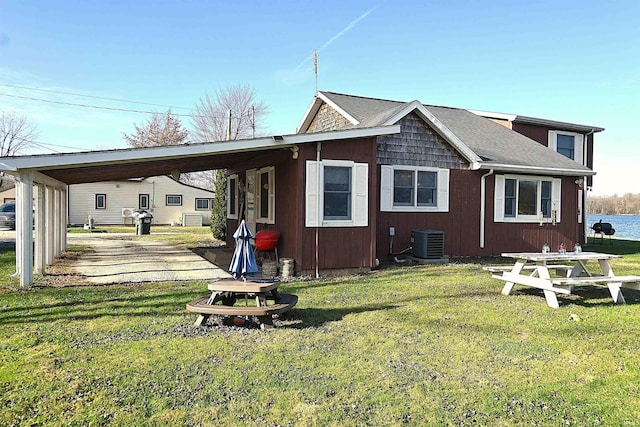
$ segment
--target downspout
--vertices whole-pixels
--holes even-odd
[[[319,141],[316,145],[316,186],[317,184],[316,194],[318,198],[316,202],[317,220],[315,234],[315,261],[316,279],[320,279],[319,270],[319,230],[321,218],[320,206],[319,202],[321,186],[320,182],[321,142]]]
[[[480,217],[480,248],[484,250],[485,244],[485,231],[486,199],[486,178],[494,173],[494,169],[490,169],[488,173],[482,175],[481,180],[481,193],[480,198],[481,196]]]
[[[582,210],[581,214],[582,220],[584,241],[581,243],[586,244],[586,237],[588,232],[587,229],[587,176],[583,177],[582,202]],[[588,159],[588,136],[594,134],[596,130],[592,129],[584,136],[583,143],[583,165],[587,167]]]

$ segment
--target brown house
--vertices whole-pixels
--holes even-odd
[[[318,91],[297,132],[301,142],[287,150],[271,151],[231,168],[228,180],[228,230],[234,230],[240,218],[245,218],[252,230],[273,229],[281,232],[279,255],[295,259],[297,270],[306,271],[349,268],[370,268],[412,246],[412,230],[436,230],[443,233],[445,255],[456,257],[496,255],[506,251],[539,251],[546,241],[553,248],[563,242],[568,247],[585,239],[584,189],[591,184],[594,134],[602,128],[510,115],[426,105],[417,101],[401,102]],[[296,139],[294,135],[274,138],[288,143]],[[353,137],[336,139],[342,132],[350,132]]]

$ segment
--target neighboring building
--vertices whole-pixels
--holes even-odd
[[[290,153],[258,157],[229,167],[228,196],[228,229],[233,230],[242,216],[247,220],[252,230],[270,228],[281,232],[280,255],[295,259],[298,270],[357,268],[369,268],[411,245],[411,230],[440,230],[444,232],[445,251],[448,256],[488,256],[510,251],[539,251],[545,242],[556,247],[561,241],[568,247],[585,240],[583,187],[590,183],[594,134],[602,128],[500,114],[490,119],[463,109],[424,105],[418,101],[400,102],[319,91],[304,117],[297,134],[311,136]],[[399,131],[351,139],[331,140],[330,136],[342,131],[380,129],[388,126],[399,126]],[[286,142],[295,140],[295,136],[273,137]]]
[[[2,186],[0,186],[0,204],[12,201],[14,201],[16,197],[15,192],[15,184],[12,180],[8,180],[5,176]]]
[[[176,224],[195,225],[209,225],[214,196],[213,192],[181,183],[167,176],[159,176],[150,178],[100,182],[70,185],[68,191],[69,223],[73,225],[88,224],[90,216],[97,225],[112,225],[133,224],[132,212],[136,210],[145,210],[153,215],[152,224]]]

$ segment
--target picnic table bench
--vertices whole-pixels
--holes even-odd
[[[211,295],[201,297],[188,303],[186,307],[188,311],[200,314],[193,325],[201,326],[211,315],[256,317],[262,330],[274,328],[272,314],[279,314],[290,310],[297,304],[298,296],[291,294],[282,294],[277,291],[280,282],[271,279],[267,280],[256,279],[247,281],[231,279],[223,279],[209,284],[208,288],[212,291]],[[238,300],[245,300],[245,305],[235,305]],[[250,298],[253,305],[248,304]]]
[[[509,295],[515,284],[537,288],[543,291],[548,305],[553,308],[559,308],[557,294],[571,294],[576,286],[581,285],[597,284],[606,285],[609,289],[612,298],[615,303],[626,303],[620,288],[640,290],[640,276],[631,275],[621,276],[615,276],[610,263],[611,259],[620,258],[619,254],[615,255],[591,252],[561,254],[557,253],[502,253],[503,257],[515,259],[514,266],[487,266],[483,268],[494,273],[492,277],[506,282],[501,294]],[[597,261],[600,267],[601,274],[594,274],[586,267],[589,260]],[[564,277],[552,277],[550,271],[556,270],[556,275],[564,273]],[[566,265],[567,262],[573,262],[573,265]],[[561,261],[564,264],[553,264]]]

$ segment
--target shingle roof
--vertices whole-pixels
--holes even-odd
[[[434,116],[480,159],[484,168],[494,167],[516,166],[554,170],[566,170],[592,172],[588,168],[551,150],[535,141],[501,125],[464,109],[427,105],[422,104],[424,108]],[[320,92],[321,95],[359,122],[352,127],[368,127],[385,125],[391,119],[412,103],[355,96],[330,92]]]

